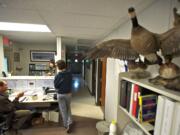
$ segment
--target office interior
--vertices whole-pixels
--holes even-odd
[[[141,124],[119,109],[121,83],[119,74],[126,72],[125,65],[125,61],[118,59],[112,58],[90,59],[86,59],[86,54],[95,46],[105,41],[113,39],[130,39],[132,26],[130,18],[128,14],[128,7],[135,7],[139,24],[154,33],[163,33],[172,28],[174,19],[173,12],[175,6],[180,14],[180,0],[119,0],[115,1],[103,0],[78,0],[74,1],[60,0],[33,0],[29,1],[25,0],[0,0],[0,22],[31,24],[40,24],[46,26],[50,30],[45,32],[40,31],[36,32],[36,27],[28,31],[10,30],[5,30],[0,28],[0,79],[9,82],[9,86],[12,92],[24,91],[33,96],[26,99],[22,98],[22,104],[29,105],[33,105],[30,107],[50,107],[52,104],[57,106],[57,101],[53,99],[52,95],[48,97],[44,95],[43,88],[54,88],[53,84],[54,76],[47,76],[49,66],[48,62],[52,57],[56,61],[61,59],[66,61],[67,67],[72,71],[73,75],[72,104],[71,103],[73,117],[76,123],[72,135],[99,135],[100,131],[97,127],[97,122],[104,121],[110,124],[114,120],[116,124],[117,129],[116,134],[121,135],[126,126],[131,122],[140,129],[144,135],[151,135],[155,132],[148,132]],[[43,122],[38,121],[32,126],[26,129],[20,129],[20,133],[28,135],[38,135],[57,134],[65,135],[66,133],[61,123],[63,123],[57,110],[40,109],[40,113],[43,118]],[[180,102],[180,95],[178,91],[168,90],[156,95],[170,95],[170,98],[176,95],[175,100]],[[151,73],[151,77],[155,77],[158,73],[159,66],[157,64],[153,65],[149,65],[147,70]],[[180,67],[180,57],[175,57],[172,62]],[[34,92],[38,97],[38,99],[33,99]],[[2,74],[3,71],[6,75]]]

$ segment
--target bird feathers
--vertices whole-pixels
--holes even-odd
[[[88,55],[87,53],[87,58],[98,58],[107,57],[116,58],[124,60],[134,60],[138,58],[139,57],[137,52],[132,49],[130,44],[130,40],[122,39],[111,39],[113,40],[109,40],[102,43],[96,46],[96,47],[89,51]]]
[[[168,55],[172,55],[176,56],[180,55],[180,27],[175,27],[171,29],[164,33],[160,35],[159,34],[160,46],[161,51],[162,49],[162,53],[164,56]]]
[[[106,57],[117,58],[123,60],[134,60],[138,58],[140,54],[146,56],[153,54],[156,55],[157,51],[161,50],[164,56],[168,55],[179,56],[180,54],[180,15],[178,14],[176,9],[174,8],[173,12],[174,12],[175,27],[172,28],[166,32],[161,34],[152,33],[143,27],[139,25],[136,16],[133,17],[135,18],[131,18],[133,26],[130,40],[122,39],[114,39],[103,42],[92,49],[88,52],[87,57],[88,58],[99,58]]]

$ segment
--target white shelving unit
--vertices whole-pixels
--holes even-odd
[[[131,79],[130,75],[131,77],[130,73],[121,73],[120,76],[121,79],[128,81],[132,83],[137,84],[142,87],[149,89],[149,90],[157,93],[161,95],[163,95],[177,101],[180,101],[180,92],[175,91],[173,90],[167,89],[162,86],[154,85],[148,82],[148,79],[150,78],[144,79]]]
[[[160,95],[163,95],[172,99],[173,100],[180,102],[180,92],[164,88],[165,87],[161,86],[154,85],[148,82],[148,79],[150,78],[142,79],[133,79],[131,78],[131,74],[129,73],[120,73],[119,78],[119,82],[120,84],[121,80],[125,80],[132,83],[136,84],[149,90],[150,91],[152,91]],[[150,135],[152,135],[148,132],[154,129],[153,125],[152,125],[148,123],[139,123],[131,114],[130,115],[128,111],[119,105],[118,108],[118,115],[122,115],[123,112],[123,116],[127,118],[124,118],[124,120],[127,125],[128,122],[126,121],[132,121],[143,130],[145,134]],[[123,122],[118,122],[119,125],[123,123]],[[121,116],[119,119],[119,121],[121,120]],[[121,127],[122,128],[124,125]],[[119,94],[120,95],[120,91]],[[120,98],[120,96],[118,97]]]
[[[149,123],[140,123],[130,114],[128,113],[130,112],[126,112],[128,111],[123,108],[124,107],[119,106],[119,110],[120,108],[123,112],[124,110],[124,113],[126,113],[132,121],[138,125],[147,135],[152,135],[148,132],[154,129],[154,126]]]

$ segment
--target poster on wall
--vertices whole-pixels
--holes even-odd
[[[30,53],[30,58],[32,62],[47,62],[52,59],[56,58],[55,57],[56,52],[54,51],[45,51],[35,50],[31,50]]]

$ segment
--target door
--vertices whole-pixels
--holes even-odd
[[[101,99],[100,97],[101,106],[103,106],[104,108],[105,104],[105,100],[106,92],[105,94],[106,86],[106,67],[107,59],[101,59],[102,67],[101,81]]]

